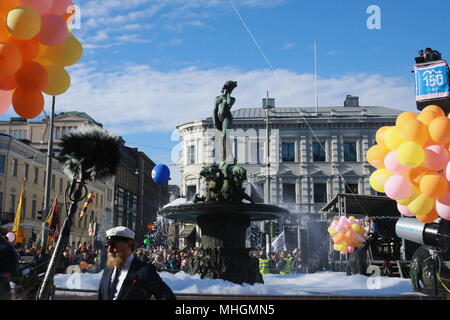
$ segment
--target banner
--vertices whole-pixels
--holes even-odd
[[[24,235],[23,227],[21,226],[22,222],[22,214],[24,198],[24,187],[23,185],[22,189],[19,202],[16,213],[14,221],[13,230],[14,235],[15,233],[16,239],[16,243],[24,243],[25,240]]]
[[[274,252],[278,252],[284,249],[285,245],[285,233],[284,231],[272,242],[271,246]]]
[[[423,66],[418,66],[416,65],[414,69],[415,73],[416,91],[416,101],[420,101],[450,97],[449,75],[448,71],[448,67],[446,62],[439,62],[439,63]]]

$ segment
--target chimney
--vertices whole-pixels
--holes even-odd
[[[360,97],[356,96],[347,95],[344,103],[344,107],[360,107],[359,102],[359,98]]]

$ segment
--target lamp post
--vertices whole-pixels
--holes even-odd
[[[51,109],[50,120],[49,137],[47,155],[46,181],[46,186],[44,200],[43,217],[41,233],[41,246],[46,248],[48,237],[48,229],[46,225],[46,222],[48,218],[49,213],[50,199],[51,195],[52,171],[53,144],[54,115],[55,109],[55,95],[52,98],[52,107]]]
[[[269,93],[267,90],[267,99],[263,99],[263,109],[265,110],[266,130],[266,173],[267,195],[266,200],[267,204],[270,204],[270,147],[270,139],[269,124],[269,120],[270,110],[274,107],[273,104],[274,100],[269,98]],[[270,231],[266,232],[266,253],[268,257],[270,255],[271,245],[270,236]],[[267,227],[266,230],[269,230]]]

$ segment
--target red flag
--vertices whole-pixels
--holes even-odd
[[[51,209],[51,213],[48,220],[47,221],[48,225],[49,237],[53,242],[56,242],[58,238],[60,231],[60,226],[59,209],[58,205],[57,198],[56,198],[53,205]]]

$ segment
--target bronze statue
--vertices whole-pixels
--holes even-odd
[[[233,118],[231,113],[231,109],[237,99],[231,96],[232,91],[237,87],[237,81],[227,81],[224,85],[222,89],[222,94],[216,97],[215,104],[213,120],[214,120],[214,125],[222,134],[223,148],[223,152],[222,157],[225,162],[226,158],[226,135],[227,129],[231,128],[233,122]]]

